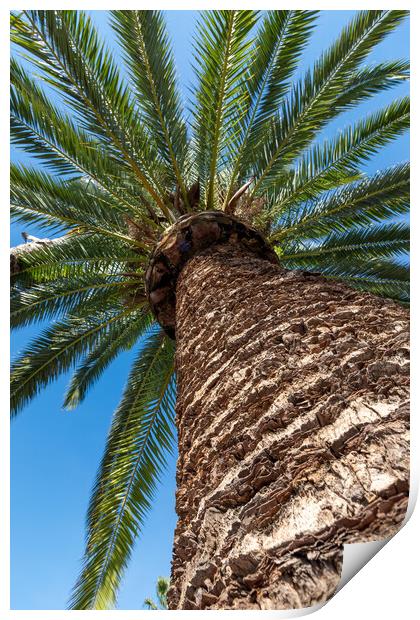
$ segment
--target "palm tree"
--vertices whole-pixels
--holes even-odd
[[[406,60],[366,64],[367,55],[406,17],[406,11],[363,11],[358,13],[304,75],[296,74],[316,19],[316,11],[203,11],[197,25],[194,52],[196,84],[190,115],[184,113],[163,13],[155,11],[112,11],[111,18],[127,66],[125,78],[84,11],[25,11],[12,15],[12,39],[36,69],[37,78],[13,57],[11,64],[12,141],[36,158],[43,167],[11,166],[12,214],[18,223],[41,226],[47,237],[30,239],[11,251],[13,328],[47,320],[51,325],[34,339],[13,364],[11,398],[14,415],[61,373],[75,369],[64,399],[65,408],[75,408],[118,353],[136,346],[138,352],[113,420],[88,509],[86,549],[81,573],[72,593],[71,608],[105,608],[113,604],[135,540],[147,515],[160,476],[178,433],[177,512],[169,608],[287,608],[308,606],[331,597],[340,578],[343,544],[389,536],[397,530],[405,515],[408,493],[407,267],[408,227],[403,214],[408,210],[409,166],[403,162],[367,177],[362,164],[408,128],[409,99],[397,99],[321,142],[320,134],[337,116],[408,78]]]
[[[150,610],[156,610],[160,609],[163,610],[168,609],[167,600],[167,593],[169,588],[170,582],[168,578],[162,577],[158,577],[156,584],[156,593],[158,604],[156,604],[154,600],[150,598],[146,598],[144,602],[145,607]]]

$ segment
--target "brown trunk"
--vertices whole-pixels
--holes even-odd
[[[409,459],[408,438],[408,311],[391,301],[352,290],[345,285],[303,272],[288,272],[231,244],[214,246],[191,258],[178,278],[176,317],[178,391],[177,420],[179,439],[177,513],[169,607],[173,609],[273,609],[307,607],[330,598],[340,580],[343,543],[380,539],[395,533],[405,516],[408,494]]]

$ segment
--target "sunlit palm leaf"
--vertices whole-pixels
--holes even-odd
[[[136,311],[111,326],[108,333],[89,353],[78,367],[71,380],[65,396],[64,405],[67,409],[73,409],[81,403],[89,391],[105,370],[121,351],[130,349],[140,337],[142,333],[151,323],[153,319],[152,314],[140,306]]]
[[[104,609],[115,603],[115,595],[124,569],[130,557],[132,546],[147,513],[167,454],[172,448],[174,439],[173,412],[175,396],[175,384],[173,358],[174,346],[161,330],[154,329],[147,337],[134,364],[120,405],[115,413],[102,462],[96,482],[88,513],[88,531],[84,567],[71,599],[71,607],[75,609]]]
[[[409,125],[409,98],[404,98],[394,102],[385,108],[350,126],[341,131],[337,137],[320,145],[316,145],[298,162],[289,182],[280,190],[276,199],[276,205],[271,209],[273,218],[290,206],[298,204],[315,197],[321,192],[332,189],[351,180],[356,180],[359,175],[360,166],[369,159],[382,147],[408,129]]]
[[[184,178],[182,174],[187,145],[186,125],[184,120],[177,86],[174,60],[162,12],[146,10],[144,11],[113,11],[113,26],[118,34],[121,45],[124,50],[132,81],[137,97],[138,105],[142,108],[144,121],[156,141],[159,152],[173,171],[170,180],[180,186],[185,201],[188,201]]]
[[[342,101],[338,110],[336,100],[341,97],[343,90],[348,86],[350,78],[374,46],[378,44],[407,15],[406,11],[369,11],[359,12],[343,31],[338,39],[320,58],[313,67],[294,87],[290,97],[281,107],[279,116],[273,123],[269,123],[266,140],[262,145],[259,156],[255,153],[254,174],[258,179],[253,190],[256,193],[269,185],[286,164],[292,161],[300,151],[308,146],[319,130],[345,107]]]
[[[283,97],[290,87],[289,81],[295,69],[302,50],[307,42],[312,29],[316,12],[312,11],[269,11],[266,16],[256,36],[253,49],[254,55],[249,64],[247,80],[244,86],[247,92],[247,110],[241,122],[241,129],[237,140],[232,140],[232,157],[235,161],[226,195],[225,207],[231,195],[235,184],[239,179],[243,179],[253,160],[253,147],[261,142],[264,136],[265,122],[276,112]]]
[[[74,109],[86,129],[104,141],[115,160],[122,159],[129,167],[139,183],[149,194],[165,214],[164,193],[158,182],[155,171],[158,166],[151,144],[150,136],[143,130],[130,97],[128,89],[123,85],[116,66],[109,52],[101,42],[90,19],[83,11],[24,11],[27,22],[23,20],[15,21],[13,41],[31,53],[32,59],[42,71],[46,81],[64,94],[66,100]]]
[[[126,316],[130,311],[126,309],[104,312],[98,312],[88,317],[70,317],[56,323],[35,338],[12,365],[11,384],[11,411],[13,416],[53,380],[73,366],[82,355],[104,335],[111,324]]]
[[[365,225],[399,215],[407,212],[409,204],[409,191],[410,171],[409,164],[405,163],[389,168],[359,182],[341,188],[305,205],[295,213],[289,221],[279,225],[279,230],[272,235],[272,240],[278,243],[283,240],[299,237],[304,238],[313,238],[325,235],[334,230],[344,230],[350,226]]]
[[[324,274],[327,278],[333,278],[344,282],[354,288],[364,290],[380,296],[388,297],[405,303],[409,301],[409,270],[408,266],[390,259],[373,258],[359,257],[350,254],[349,256],[337,257],[334,263],[322,256],[318,256],[314,259],[298,258],[285,261],[283,265],[293,269],[305,269]]]
[[[195,57],[197,65],[198,88],[196,94],[197,102],[194,121],[194,126],[199,175],[206,190],[206,204],[208,209],[214,208],[216,197],[216,177],[219,167],[223,165],[224,154],[228,144],[228,137],[235,134],[239,129],[239,124],[245,112],[244,105],[246,98],[245,90],[240,87],[240,81],[248,62],[248,55],[251,44],[248,34],[256,22],[256,13],[252,11],[208,11],[204,13],[198,26],[198,35],[195,45]]]
[[[312,241],[305,243],[299,241],[289,247],[283,247],[280,257],[282,261],[291,260],[300,260],[315,263],[319,258],[328,260],[333,263],[342,258],[362,258],[366,259],[392,256],[409,251],[410,229],[406,223],[388,223],[367,226],[362,228],[350,229],[343,232],[331,232],[321,243]]]
[[[125,241],[134,247],[147,248],[140,240],[132,239],[128,234],[126,220],[127,213],[134,217],[133,208],[120,203],[115,203],[109,196],[105,195],[94,185],[89,185],[82,179],[70,180],[58,180],[53,176],[35,169],[19,166],[11,166],[11,202],[12,216],[15,220],[27,223],[38,224],[57,230],[71,230],[76,227],[81,230],[99,233],[106,237]],[[140,207],[137,215],[141,214]]]
[[[377,93],[385,91],[399,84],[408,79],[409,75],[409,63],[404,60],[393,60],[368,66],[358,70],[349,76],[346,87],[341,92],[335,101],[335,110],[344,110],[353,107],[365,99]]]
[[[141,278],[141,265],[144,261],[144,257],[137,254],[119,240],[92,233],[74,233],[55,239],[53,243],[47,244],[37,244],[34,248],[19,254],[20,271],[11,278],[12,294],[26,289],[30,290],[32,286],[40,285],[57,281],[58,286],[63,279],[83,278],[88,275],[92,277],[102,277],[106,274],[111,275],[117,275],[124,273],[127,263],[138,266],[136,271]]]
[[[48,319],[77,310],[81,305],[85,306],[87,302],[94,302],[102,306],[110,298],[114,300],[114,304],[118,303],[119,295],[118,289],[128,285],[125,280],[102,275],[92,274],[86,275],[78,274],[74,279],[67,277],[58,281],[30,286],[28,290],[19,291],[11,298],[11,326],[15,327],[27,325],[34,322]]]

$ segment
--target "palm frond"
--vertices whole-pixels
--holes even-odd
[[[72,278],[68,276],[55,280],[32,285],[26,290],[17,290],[11,299],[10,319],[12,328],[25,326],[32,323],[54,318],[64,314],[71,313],[75,314],[82,304],[86,310],[86,304],[95,305],[103,308],[108,299],[118,302],[129,282],[127,277],[116,277],[106,274],[91,273],[85,274],[79,273]]]
[[[297,164],[291,180],[279,193],[272,211],[273,218],[290,206],[314,198],[321,192],[332,189],[359,177],[359,167],[373,156],[382,147],[400,135],[409,128],[409,98],[403,98],[394,102],[377,112],[343,130],[336,138],[314,146]]]
[[[167,604],[167,593],[170,586],[170,579],[163,577],[158,577],[156,585],[156,594],[160,605],[162,609],[167,609],[168,605]]]
[[[257,15],[255,11],[224,10],[224,11],[205,11],[198,26],[199,34],[195,42],[195,55],[198,84],[196,95],[197,102],[194,115],[194,128],[199,177],[205,189],[205,203],[208,209],[214,208],[216,196],[216,178],[219,167],[223,164],[225,151],[231,138],[239,129],[239,123],[244,112],[245,90],[240,85],[248,60],[248,54],[251,44],[248,34],[256,22]]]
[[[312,241],[306,242],[298,241],[288,247],[283,246],[280,256],[282,261],[292,260],[301,260],[313,264],[321,257],[321,263],[324,258],[333,264],[344,257],[349,260],[353,258],[366,260],[386,257],[393,257],[397,254],[405,253],[409,250],[410,230],[405,222],[395,223],[386,222],[361,228],[351,228],[344,231],[332,232],[323,240],[319,243]]]
[[[277,243],[297,237],[304,238],[315,238],[324,236],[332,231],[343,231],[352,226],[363,226],[406,213],[409,205],[409,190],[410,168],[406,162],[381,171],[356,183],[345,186],[318,199],[307,203],[293,215],[279,223],[279,227],[272,235],[271,239]]]
[[[11,297],[11,327],[14,328],[28,325],[32,323],[50,319],[57,315],[69,313],[80,304],[93,299],[101,301],[109,296],[115,286],[119,287],[123,286],[125,282],[116,282],[110,281],[105,278],[91,277],[84,278],[79,275],[73,280],[66,280],[60,283],[37,284],[25,291],[18,291]]]
[[[53,324],[34,339],[12,365],[11,378],[11,415],[15,415],[48,384],[74,365],[79,357],[84,353],[104,335],[111,324],[121,319],[131,311],[126,309],[104,312],[98,312],[82,318],[78,317],[69,317]]]
[[[172,182],[180,187],[185,203],[189,202],[182,172],[187,146],[187,135],[176,80],[175,64],[162,11],[142,10],[132,11],[113,11],[113,27],[117,34],[127,62],[138,103],[143,113],[143,121],[156,142],[159,153],[168,165],[173,168]]]
[[[39,244],[18,255],[20,267],[19,273],[11,277],[12,294],[41,284],[68,279],[91,277],[103,277],[107,275],[118,275],[125,272],[128,264],[134,267],[138,265],[136,271],[137,277],[141,277],[143,272],[141,266],[145,258],[133,251],[121,240],[91,233],[83,234],[77,232],[55,239],[52,243],[44,244]]]
[[[96,139],[77,127],[71,118],[61,113],[58,108],[51,103],[50,99],[17,62],[12,59],[11,66],[11,132],[12,142],[48,166],[53,173],[66,176],[66,180],[78,180],[94,189],[97,197],[101,189],[104,195],[102,199],[109,197],[113,202],[115,208],[124,209],[131,213],[140,213],[145,210],[138,203],[139,189],[137,189],[135,198],[130,194],[126,168],[109,157],[109,153]]]
[[[144,601],[144,606],[149,610],[158,610],[158,608],[155,602],[150,598],[146,598]]]
[[[264,133],[265,122],[276,112],[283,97],[290,87],[289,81],[296,67],[301,54],[311,32],[317,11],[303,11],[277,10],[268,12],[256,36],[252,52],[253,56],[251,60],[245,87],[247,91],[247,110],[241,122],[241,129],[237,140],[232,140],[232,158],[234,162],[225,200],[225,209],[236,182],[244,177],[253,157],[253,146],[260,143]]]
[[[109,365],[117,356],[122,351],[132,348],[143,332],[153,321],[153,317],[146,309],[139,306],[135,311],[120,321],[111,325],[109,331],[89,353],[76,370],[72,377],[64,398],[64,408],[73,409],[81,403],[89,391]]]
[[[83,11],[68,11],[23,11],[24,19],[14,19],[12,41],[31,54],[31,59],[42,72],[44,80],[62,93],[67,104],[72,106],[85,129],[104,142],[115,161],[123,160],[139,183],[150,196],[166,217],[171,217],[165,203],[165,191],[160,185],[155,172],[159,167],[151,138],[142,127],[138,114],[131,100],[128,88],[123,85],[117,68],[110,53],[100,40],[90,19]]]
[[[306,269],[321,273],[328,278],[337,279],[344,282],[354,288],[407,303],[409,299],[409,267],[394,259],[367,258],[351,256],[338,259],[333,263],[327,258],[318,256],[315,260],[311,261],[306,259],[293,259],[285,261],[284,265],[292,269]]]
[[[383,92],[400,84],[409,79],[409,62],[404,60],[392,60],[363,67],[350,75],[347,81],[347,85],[336,99],[334,104],[337,111],[345,110],[356,105],[375,94]]]
[[[61,113],[37,84],[13,58],[11,64],[11,135],[13,143],[21,147],[50,166],[56,173],[68,175],[82,174],[89,175],[99,184],[102,178],[111,173],[110,163],[99,143],[84,131],[75,127],[74,121],[67,115]]]
[[[67,231],[77,228],[86,232],[99,233],[106,237],[110,237],[125,242],[133,247],[137,247],[149,251],[146,244],[137,239],[133,239],[127,234],[126,213],[133,213],[126,206],[114,202],[109,196],[105,195],[93,184],[87,184],[83,179],[67,180],[58,179],[52,175],[35,169],[11,165],[11,205],[12,217],[17,221],[49,227],[54,230]]]
[[[375,45],[382,41],[400,22],[407,15],[407,11],[360,11],[343,31],[338,39],[295,86],[289,98],[281,105],[279,115],[267,125],[266,139],[256,156],[253,165],[253,174],[258,178],[252,193],[256,194],[264,190],[285,166],[293,160],[302,150],[308,146],[320,129],[343,109],[343,103],[339,110],[334,104],[348,84],[351,77]]]
[[[88,513],[88,532],[83,569],[73,592],[70,605],[72,609],[104,609],[115,603],[116,592],[124,569],[129,559],[132,547],[147,514],[167,453],[172,449],[174,437],[173,421],[175,394],[174,359],[174,345],[160,330],[153,329],[147,337],[134,364],[121,402],[114,416],[105,452],[95,485]]]

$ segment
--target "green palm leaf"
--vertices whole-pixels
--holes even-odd
[[[77,180],[90,183],[91,191],[98,197],[100,190],[103,194],[102,201],[107,198],[111,199],[117,208],[124,209],[130,213],[141,211],[141,207],[134,207],[132,203],[133,199],[129,194],[125,177],[127,173],[124,167],[110,159],[96,139],[77,128],[71,118],[63,115],[50,101],[48,97],[16,62],[12,61],[11,74],[12,87],[11,98],[11,136],[14,143],[46,164],[55,174],[66,175],[67,182],[71,175],[74,183]],[[11,174],[19,176],[15,166]],[[29,171],[26,180],[31,185]],[[19,181],[14,177],[12,187]],[[32,171],[32,176],[37,177],[36,171]],[[19,182],[23,183],[22,174]]]
[[[272,217],[275,217],[292,205],[296,205],[317,196],[321,192],[332,189],[359,177],[359,166],[373,156],[377,151],[409,128],[409,98],[404,98],[394,102],[385,108],[350,126],[342,131],[335,139],[327,141],[323,144],[314,146],[297,164],[291,180],[278,194],[275,205],[272,210]]]
[[[409,250],[410,230],[406,223],[383,223],[365,227],[330,233],[321,243],[311,242],[305,244],[299,241],[293,246],[283,248],[280,257],[282,261],[292,260],[307,261],[312,264],[316,264],[320,260],[326,258],[334,263],[344,257],[347,259],[354,258],[374,259],[382,257],[394,256],[399,253],[404,253]]]
[[[104,335],[111,324],[126,316],[131,311],[125,310],[92,313],[88,316],[80,317],[69,317],[55,323],[34,339],[12,365],[11,380],[11,409],[12,415],[16,415],[25,405],[53,380],[73,366],[77,361],[78,357],[84,353]]]
[[[110,163],[102,151],[98,142],[85,132],[76,128],[74,121],[67,115],[63,115],[50,101],[48,97],[26,73],[22,67],[12,60],[11,67],[11,134],[13,142],[50,166],[56,173],[68,175],[73,174],[85,174],[90,176],[98,183],[112,168],[106,168]]]
[[[347,109],[354,106],[369,97],[377,93],[385,91],[407,80],[409,76],[409,63],[404,60],[393,60],[365,67],[354,72],[349,78],[346,86],[335,101],[335,109],[339,111]]]
[[[307,204],[274,232],[271,239],[277,243],[298,236],[302,238],[313,238],[326,235],[333,230],[344,230],[350,226],[365,225],[406,213],[409,205],[409,187],[410,173],[409,164],[401,164],[379,172],[372,176],[354,184],[350,184]]]
[[[88,513],[88,533],[83,569],[71,599],[71,609],[104,609],[115,603],[115,593],[131,553],[131,548],[148,511],[167,454],[173,447],[173,411],[175,396],[174,364],[173,359],[174,347],[161,330],[153,329],[148,335],[133,366],[122,400],[114,416],[105,452],[96,482]]]
[[[188,200],[184,179],[182,174],[187,145],[186,125],[183,119],[180,98],[177,87],[174,60],[162,12],[146,10],[147,11],[113,11],[113,27],[117,33],[126,58],[139,104],[143,112],[143,119],[150,133],[156,141],[159,152],[166,162],[173,170],[172,183],[178,183],[187,204]]]
[[[312,69],[295,86],[290,97],[281,105],[279,116],[267,125],[266,139],[259,153],[255,153],[254,174],[258,179],[253,190],[254,194],[269,186],[285,165],[294,159],[296,155],[312,141],[318,131],[344,108],[343,103],[338,110],[335,104],[348,84],[354,72],[372,49],[376,45],[401,22],[407,13],[403,11],[365,11],[359,13],[342,32],[340,37],[316,63]]]
[[[53,176],[41,171],[15,166],[11,166],[11,206],[12,216],[15,220],[27,223],[40,225],[55,230],[72,230],[76,228],[87,231],[99,233],[106,237],[125,241],[134,247],[149,249],[140,240],[131,238],[127,233],[126,214],[134,215],[130,209],[113,201],[108,196],[104,196],[94,184],[87,185],[83,179],[69,180],[58,180]],[[141,208],[136,213],[141,216]]]
[[[101,43],[90,19],[84,12],[72,11],[24,11],[27,22],[15,18],[13,26],[14,32],[12,40],[30,53],[32,60],[42,72],[46,81],[64,94],[66,102],[72,106],[86,129],[104,142],[115,160],[122,159],[133,173],[138,182],[152,198],[164,214],[168,215],[164,197],[165,193],[159,184],[155,171],[159,166],[152,148],[150,137],[143,129],[131,100],[128,89],[123,85],[116,66],[105,46]]]
[[[283,265],[293,269],[307,269],[322,273],[327,277],[343,281],[354,288],[407,303],[409,299],[409,270],[408,266],[391,259],[356,257],[350,254],[336,259],[334,264],[320,256],[311,262],[305,259],[293,259],[285,261]]]
[[[48,244],[38,244],[32,250],[18,253],[20,268],[19,273],[11,277],[12,290],[13,294],[26,289],[30,292],[31,287],[56,281],[59,287],[64,279],[73,280],[78,277],[85,278],[89,276],[93,278],[101,278],[112,275],[116,276],[126,272],[127,264],[138,266],[136,272],[141,279],[142,272],[140,268],[145,259],[126,246],[119,240],[92,233],[75,233],[61,237]],[[129,277],[135,277],[130,274],[125,281],[131,283]],[[22,249],[27,249],[28,245],[24,245]]]
[[[248,34],[256,22],[256,13],[252,11],[209,11],[204,13],[198,28],[199,34],[195,46],[195,56],[198,68],[197,70],[198,84],[194,126],[199,176],[206,189],[206,204],[208,209],[213,209],[216,197],[216,176],[223,159],[228,142],[228,136],[235,135],[244,112],[244,105],[246,98],[245,90],[240,87],[240,80],[248,61],[248,54],[251,44]]]
[[[121,351],[130,349],[141,336],[143,332],[151,323],[153,319],[152,314],[140,307],[131,314],[116,323],[111,325],[107,335],[101,339],[96,346],[92,348],[90,352],[78,367],[72,377],[65,396],[64,407],[68,409],[73,409],[81,403],[88,392],[109,365]]]
[[[253,58],[250,64],[248,78],[245,85],[247,92],[247,111],[241,123],[243,128],[239,133],[238,140],[233,140],[232,157],[235,161],[226,195],[224,205],[225,209],[238,177],[243,180],[253,158],[253,146],[259,144],[264,134],[265,122],[276,112],[283,97],[290,87],[289,80],[295,69],[301,53],[310,35],[316,14],[314,11],[269,11],[257,33],[253,49]]]
[[[28,290],[19,291],[11,298],[11,327],[17,327],[24,326],[36,321],[46,320],[64,313],[77,312],[77,308],[93,301],[97,304],[103,305],[110,298],[117,302],[119,297],[119,289],[127,285],[123,279],[117,280],[111,277],[94,275],[84,275],[78,274],[74,279],[66,278],[57,282],[34,285]]]

